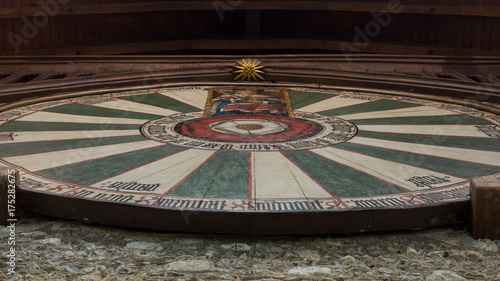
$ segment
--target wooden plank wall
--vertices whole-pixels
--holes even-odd
[[[0,19],[0,55],[21,55],[25,54],[54,55],[78,54],[78,46],[94,46],[175,40],[240,38],[245,35],[245,12],[240,10],[224,12],[224,21],[219,20],[216,10],[204,10],[190,11],[154,11],[139,13],[87,14],[81,15],[58,15],[48,18],[45,25],[43,17],[37,18],[32,17]],[[472,54],[495,54],[500,52],[500,15],[496,17],[452,15],[437,15],[428,13],[408,14],[404,13],[394,15],[389,25],[381,30],[380,34],[371,39],[374,43],[410,46],[431,46],[443,48],[446,54],[459,54],[456,50],[470,50]],[[315,39],[354,42],[355,26],[363,29],[373,18],[368,12],[323,11],[319,10],[299,11],[288,10],[284,11],[264,10],[261,13],[261,38]],[[406,3],[500,7],[500,0],[401,0],[403,7]],[[1,0],[0,8],[25,7],[35,7],[43,11],[39,4],[39,0]],[[132,3],[138,1],[130,0],[65,0],[70,5],[84,5],[110,3]],[[33,23],[34,19],[44,23],[32,36],[24,36],[22,31],[26,31],[26,21]],[[9,35],[15,34],[26,39],[19,45],[17,54],[9,39]],[[387,54],[387,48],[380,51]],[[44,3],[50,0],[40,0]],[[412,52],[410,47],[408,54]]]

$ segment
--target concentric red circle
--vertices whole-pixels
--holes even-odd
[[[315,122],[297,118],[291,118],[280,116],[276,116],[255,114],[253,115],[235,115],[217,116],[205,118],[198,118],[178,123],[173,130],[177,133],[189,137],[213,141],[226,142],[243,142],[266,143],[287,142],[311,137],[319,133],[324,130],[323,126]],[[248,129],[248,134],[238,134],[237,132],[229,133],[224,133],[214,130],[214,124],[221,122],[231,122],[231,120],[242,120],[242,119],[254,121],[253,126]],[[257,131],[265,126],[266,122],[271,122],[281,124],[284,129],[276,133],[267,133],[261,134]],[[234,127],[240,129],[245,127],[236,125]]]

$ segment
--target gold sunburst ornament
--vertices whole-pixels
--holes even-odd
[[[247,78],[249,82],[252,77],[255,81],[259,80],[257,78],[264,80],[266,80],[258,73],[265,73],[259,69],[263,69],[263,66],[258,66],[262,63],[256,59],[252,62],[252,61],[249,57],[246,62],[244,58],[240,61],[236,61],[239,65],[234,66],[239,69],[234,71],[235,75],[239,73],[239,75],[235,77],[233,81],[241,78],[242,81],[246,79]]]

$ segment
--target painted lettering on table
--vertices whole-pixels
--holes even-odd
[[[64,100],[62,101],[57,101],[45,102],[43,103],[26,106],[29,110],[41,110],[57,106],[59,105],[68,103],[68,101]]]
[[[161,198],[156,202],[156,206],[161,207],[172,209],[178,209],[187,210],[191,209],[208,210],[224,210],[226,205],[226,200],[195,200],[179,199]]]
[[[408,97],[401,97],[399,96],[395,98],[399,101],[412,103],[416,104],[434,106],[436,105],[436,102],[428,100],[425,100]]]
[[[170,87],[162,90],[170,92],[173,91],[187,91],[198,90],[202,90],[203,88],[199,86],[186,86],[182,87]]]
[[[94,96],[90,96],[88,97],[82,97],[77,99],[78,103],[87,105],[91,105],[103,103],[113,101],[115,101],[116,100],[110,97]]]
[[[460,105],[448,104],[443,107],[446,109],[451,110],[457,112],[468,114],[481,114],[481,111],[478,110],[474,108],[462,106]]]
[[[52,185],[49,183],[45,183],[35,179],[22,176],[21,179],[21,185],[23,188],[30,189],[42,189],[46,187]]]
[[[140,183],[133,181],[129,181],[131,182],[119,182],[107,183],[102,187],[105,187],[118,190],[118,191],[122,190],[127,191],[147,191],[151,192],[156,190],[160,185],[160,183],[150,184]]]
[[[500,116],[494,115],[489,115],[485,118],[488,119],[490,122],[495,123],[498,125],[500,125]]]
[[[469,196],[469,189],[468,185],[464,185],[459,187],[448,190],[439,191],[435,192],[429,192],[416,195],[415,196],[420,198],[428,202],[437,202],[453,200],[458,200],[466,198],[470,197]]]
[[[135,196],[131,195],[118,194],[106,193],[100,193],[92,197],[93,199],[100,200],[115,202],[128,202],[133,200]]]
[[[261,151],[284,150],[301,150],[329,146],[347,141],[356,134],[357,128],[351,123],[343,119],[312,113],[304,113],[296,112],[296,118],[291,118],[279,116],[253,115],[251,119],[249,116],[239,117],[239,115],[217,116],[202,119],[200,113],[185,113],[172,115],[146,123],[141,130],[146,137],[161,142],[193,148],[227,150]]]
[[[32,113],[32,111],[26,110],[11,110],[13,111],[9,111],[0,113],[0,121],[9,120],[16,118],[29,113]]]
[[[375,198],[373,199],[364,199],[346,200],[346,203],[354,209],[366,209],[381,208],[394,207],[412,205],[414,204],[410,204],[406,201],[402,200],[399,198]]]
[[[438,177],[433,175],[430,175],[426,176],[414,176],[405,180],[414,184],[418,187],[424,187],[435,188],[436,186],[440,186],[441,184],[451,182],[451,181],[448,176],[442,177]]]
[[[94,194],[94,191],[92,191],[84,189],[78,189],[80,190],[75,190],[75,191],[68,194],[69,196],[76,197],[88,197],[92,194]]]
[[[329,89],[315,88],[300,88],[302,89],[297,89],[295,90],[304,92],[321,93],[325,93],[334,95],[343,93],[341,92],[343,91]]]
[[[304,211],[317,210],[321,210],[326,209],[322,205],[319,200],[313,200],[311,201],[291,201],[287,202],[273,201],[259,201],[252,203],[254,204],[249,204],[249,207],[254,210],[261,211]]]
[[[490,137],[495,138],[500,138],[500,126],[496,126],[487,125],[483,126],[476,126],[476,128],[480,131],[484,133]]]
[[[0,133],[0,141],[13,141],[14,139],[14,133],[12,132],[6,132],[4,133]]]
[[[342,95],[338,97],[343,98],[354,99],[363,100],[372,101],[381,99],[385,97],[384,95],[379,95],[359,93],[354,93],[347,95]]]
[[[469,196],[468,183],[450,188],[444,188],[440,190],[416,192],[408,194],[398,194],[365,198],[344,198],[340,200],[330,198],[309,200],[263,200],[253,201],[242,199],[213,199],[191,198],[164,197],[160,194],[147,194],[158,188],[158,184],[145,184],[137,182],[107,182],[105,186],[109,191],[87,187],[83,188],[73,185],[65,185],[49,182],[43,182],[37,179],[24,176],[21,179],[21,189],[34,189],[52,193],[65,194],[71,197],[83,198],[111,202],[130,203],[140,205],[146,205],[175,210],[201,210],[246,212],[251,211],[278,212],[296,212],[330,210],[361,209],[370,209],[393,208],[423,205],[436,202],[464,200]],[[441,182],[444,178],[435,177],[424,181],[429,184],[435,180]],[[120,193],[122,191],[126,192],[135,191],[144,193],[132,194]],[[112,188],[119,189],[120,192],[111,192]]]

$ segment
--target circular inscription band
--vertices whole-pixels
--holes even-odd
[[[220,116],[201,118],[201,113],[194,112],[172,115],[146,123],[142,128],[142,133],[149,138],[164,143],[194,148],[214,150],[268,151],[279,150],[299,150],[323,147],[345,142],[355,136],[357,129],[355,125],[343,119],[312,113],[296,113],[296,118],[266,115],[249,115],[245,118],[240,115],[230,116]]]

